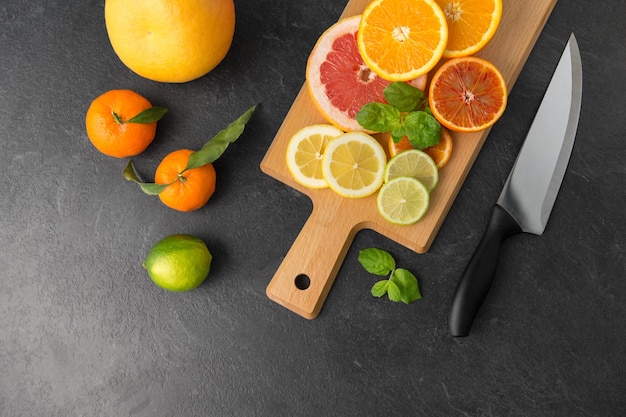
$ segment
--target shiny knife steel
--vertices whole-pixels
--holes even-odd
[[[576,39],[572,33],[566,46],[515,163],[494,208],[486,231],[460,280],[453,299],[449,320],[450,333],[454,336],[467,336],[474,319],[490,287],[494,277],[501,244],[510,235],[523,232],[541,235],[545,228],[567,167],[577,130],[582,96],[582,72],[581,59]]]

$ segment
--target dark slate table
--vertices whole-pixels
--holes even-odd
[[[319,318],[310,322],[268,300],[264,290],[311,210],[309,199],[259,171],[260,162],[304,80],[306,57],[320,33],[337,19],[346,3],[338,0],[236,0],[237,28],[231,51],[218,68],[200,80],[180,85],[160,84],[140,78],[124,67],[111,50],[104,25],[103,1],[4,1],[0,14],[0,416],[30,416],[612,416],[626,416],[626,221],[626,133],[626,31],[623,25],[626,2],[562,0],[556,6],[512,92],[505,117],[494,127],[429,252],[419,255],[369,230],[357,234]],[[509,240],[503,250],[498,275],[468,338],[451,338],[446,327],[450,302],[460,274],[478,242],[570,32],[578,37],[584,69],[584,95],[577,139],[562,188],[544,236],[520,235]],[[113,88],[130,88],[169,108],[152,146],[135,160],[139,171],[150,177],[163,155],[177,147],[197,148],[251,104],[261,102],[243,137],[217,162],[218,190],[208,206],[189,214],[171,211],[121,177],[125,161],[102,156],[89,144],[84,129],[84,114],[92,98]],[[172,233],[191,233],[203,238],[215,256],[211,277],[197,290],[182,294],[167,293],[152,284],[140,264],[154,242]],[[375,279],[357,263],[358,250],[370,247],[384,248],[418,276],[424,299],[407,306],[372,298],[368,292]]]

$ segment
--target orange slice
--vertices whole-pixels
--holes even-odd
[[[424,149],[423,151],[426,153],[435,161],[437,168],[441,169],[446,165],[449,160],[452,153],[453,147],[453,142],[451,134],[449,130],[445,128],[442,128],[441,137],[440,143],[430,147]]]
[[[369,69],[359,54],[356,38],[361,16],[357,15],[340,20],[329,28],[320,36],[309,57],[306,70],[306,77],[307,87],[314,104],[320,113],[328,122],[345,131],[362,131],[373,133],[362,128],[355,119],[355,115],[359,112],[364,105],[370,102],[386,102],[383,91],[391,82],[380,77]],[[426,87],[426,75],[407,82],[423,91]]]
[[[435,0],[445,14],[448,28],[448,42],[443,57],[449,58],[473,55],[485,46],[495,34],[500,22],[502,13],[502,0]]]
[[[429,104],[434,117],[444,126],[453,131],[468,132],[480,131],[492,126],[504,112],[507,102],[507,89],[505,81],[499,70],[490,62],[480,58],[472,57],[453,58],[443,64],[432,77],[429,92]]]
[[[366,8],[362,15],[357,37],[358,48],[366,65],[382,78],[393,81],[405,81],[425,74],[436,65],[442,56],[447,44],[448,32],[445,15],[441,9],[434,0],[374,0]]]
[[[452,153],[453,146],[453,142],[451,134],[449,130],[445,128],[442,128],[440,143],[424,149],[422,150],[429,155],[434,161],[438,169],[443,168],[449,160]],[[388,146],[390,157],[392,157],[403,151],[414,149],[406,136],[402,138],[399,142],[395,143],[390,135],[388,135]]]

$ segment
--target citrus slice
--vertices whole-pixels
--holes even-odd
[[[393,81],[405,81],[425,74],[437,64],[446,48],[448,33],[446,18],[440,7],[432,0],[374,0],[366,8],[362,15],[357,37],[357,42],[360,53],[366,65],[382,78]]]
[[[367,67],[359,53],[356,38],[361,16],[358,15],[342,19],[329,28],[320,36],[309,57],[306,69],[306,79],[308,90],[315,106],[327,121],[345,131],[359,131],[372,132],[362,128],[354,118],[364,105],[370,102],[386,102],[383,91],[391,82],[381,78]],[[426,89],[426,75],[408,81],[411,85],[422,90]]]
[[[421,219],[429,208],[429,190],[418,180],[411,177],[397,177],[386,183],[382,186],[377,197],[377,206],[379,211],[383,218],[392,223],[400,225],[410,225],[415,223]]]
[[[439,169],[443,168],[447,163],[452,153],[453,146],[453,142],[451,134],[449,130],[445,128],[442,128],[441,133],[441,138],[438,144],[428,147],[422,150],[432,158]],[[399,142],[395,143],[391,135],[388,135],[388,147],[390,156],[392,157],[403,151],[415,149],[405,135]]]
[[[504,111],[507,103],[507,88],[504,78],[498,69],[491,62],[475,57],[463,57],[452,59],[443,64],[435,73],[432,78],[429,90],[429,104],[434,117],[444,126],[453,131],[470,132],[483,130],[491,126],[500,118]]]
[[[334,126],[330,125],[319,124],[304,127],[295,133],[290,140],[287,147],[286,158],[287,167],[297,182],[306,187],[316,189],[327,188],[328,184],[324,178],[322,170],[322,158],[327,144],[330,140],[343,134],[344,132]]]
[[[424,152],[416,149],[412,149],[400,153],[389,160],[385,169],[384,176],[384,182],[388,182],[393,179],[399,177],[412,177],[417,179],[425,185],[429,192],[435,188],[438,182],[438,169],[432,158]]]
[[[443,58],[449,58],[473,55],[485,46],[495,34],[500,22],[502,13],[502,0],[435,0],[444,12],[447,21],[448,31],[448,40],[446,48],[443,54]]]
[[[383,148],[377,140],[364,132],[348,132],[334,139],[327,145],[323,160],[323,174],[331,189],[342,196],[352,198],[366,197],[377,191],[382,186],[386,162],[386,156]]]
[[[445,128],[442,128],[440,141],[438,144],[425,148],[423,151],[431,157],[435,163],[438,169],[442,168],[446,165],[449,160],[452,153],[453,147],[453,142],[451,134],[449,130]]]

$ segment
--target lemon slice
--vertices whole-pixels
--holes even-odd
[[[332,140],[327,146],[323,160],[323,174],[331,189],[340,195],[351,198],[357,198],[369,196],[378,190],[382,184],[386,162],[385,151],[378,141],[368,134],[354,131],[344,134]]]
[[[379,211],[383,218],[392,223],[400,225],[410,225],[415,223],[421,219],[426,212],[429,206],[429,191],[421,181],[411,177],[396,177],[383,185],[377,197],[377,206]]]
[[[327,188],[328,184],[324,178],[322,170],[322,162],[324,151],[328,142],[332,139],[345,133],[332,125],[318,124],[304,127],[295,133],[290,140],[287,147],[286,158],[287,167],[297,182],[306,187],[316,189]]]
[[[438,169],[436,164],[430,156],[424,152],[416,149],[413,149],[402,152],[391,158],[386,167],[384,175],[384,181],[387,182],[398,177],[412,177],[417,179],[425,185],[429,192],[435,188],[438,182]]]

